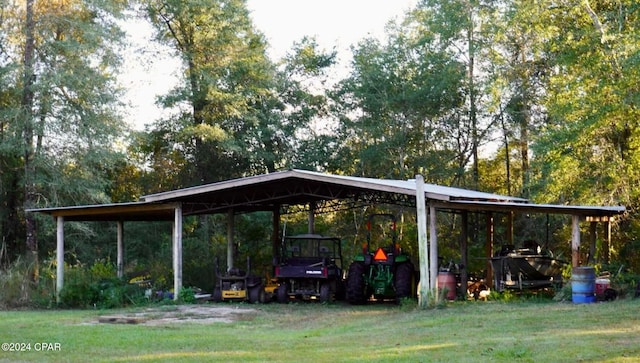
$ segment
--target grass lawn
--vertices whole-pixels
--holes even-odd
[[[0,343],[24,343],[23,348],[30,344],[30,351],[18,352],[0,351],[0,362],[199,362],[203,361],[242,362],[504,362],[640,362],[640,299],[628,299],[615,302],[577,305],[557,302],[454,302],[441,309],[419,310],[407,305],[400,306],[379,304],[352,306],[340,303],[324,305],[317,303],[247,305],[223,303],[203,306],[214,314],[217,309],[249,309],[243,313],[232,314],[232,321],[209,321],[173,314],[183,322],[168,322],[148,320],[142,324],[121,324],[97,323],[100,316],[119,314],[131,316],[147,308],[111,311],[76,311],[64,310],[42,311],[0,311]],[[179,306],[158,306],[160,312],[178,312]]]

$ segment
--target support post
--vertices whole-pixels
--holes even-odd
[[[507,244],[514,245],[513,240],[514,242],[513,235],[513,227],[514,213],[510,211],[510,212],[507,213],[507,225],[506,238]]]
[[[316,203],[314,202],[310,202],[309,204],[308,225],[308,233],[310,234],[314,234],[315,232],[315,215]]]
[[[611,237],[611,219],[607,219],[604,223],[603,254],[602,259],[602,263],[608,264],[609,262],[610,255]]]
[[[592,221],[589,226],[589,232],[590,230],[589,237],[590,242],[589,247],[589,255],[587,260],[587,264],[591,264],[595,262],[596,252],[597,230],[597,222],[593,221]]]
[[[123,240],[124,236],[124,232],[123,221],[118,221],[117,224],[117,277],[121,279],[124,274],[124,244]]]
[[[234,234],[235,214],[233,209],[229,209],[227,215],[227,271],[231,270],[234,266],[235,249]]]
[[[487,259],[486,266],[486,271],[485,282],[488,287],[493,287],[493,268],[491,262],[491,257],[493,257],[494,231],[494,223],[493,214],[490,212],[486,214],[486,234],[485,251],[485,255]]]
[[[59,303],[61,302],[60,294],[64,286],[64,217],[58,216],[56,219],[57,223],[56,242],[57,242],[56,253],[56,302]]]
[[[174,280],[174,300],[178,300],[180,291],[182,287],[182,208],[181,204],[177,204],[174,210],[174,216],[173,231],[172,235],[173,239],[173,258]]]
[[[424,180],[422,175],[415,175],[416,191],[416,206],[418,234],[419,260],[420,287],[418,292],[419,296],[419,306],[423,308],[427,307],[428,299],[428,293],[431,287],[429,281],[429,263],[427,249],[428,240],[427,239],[427,226],[426,205],[424,187]]]
[[[578,267],[580,262],[579,259],[580,235],[580,228],[579,223],[580,217],[577,215],[572,215],[572,238],[571,242],[572,250],[572,267]]]
[[[429,221],[430,228],[429,232],[430,242],[429,254],[430,260],[430,286],[438,300],[440,295],[436,292],[437,287],[438,265],[438,248],[437,239],[436,216],[436,208],[430,204],[429,211]]]
[[[460,239],[461,261],[462,266],[460,275],[461,285],[459,293],[460,293],[460,296],[467,296],[468,280],[468,211],[461,211],[461,230]]]
[[[280,230],[280,207],[279,205],[273,210],[272,217],[272,256],[275,260],[279,255]]]

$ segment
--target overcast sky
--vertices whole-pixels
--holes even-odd
[[[282,58],[295,42],[306,36],[315,36],[320,46],[328,50],[336,47],[339,53],[339,58],[343,63],[349,60],[349,47],[365,37],[372,36],[381,39],[384,35],[384,28],[388,21],[401,15],[416,4],[418,0],[325,0],[321,1],[307,0],[247,0],[247,5],[256,28],[265,34],[270,46],[269,55],[274,61]],[[150,56],[152,63],[145,65],[144,57],[134,56],[136,49],[146,48],[151,32],[150,27],[141,23],[131,24],[128,28],[134,48],[124,65],[124,74],[121,79],[127,89],[127,99],[131,106],[127,110],[127,120],[137,129],[141,129],[161,116],[161,112],[154,104],[155,96],[166,92],[175,82],[175,74],[179,69],[178,64],[169,55],[169,50],[161,51]]]

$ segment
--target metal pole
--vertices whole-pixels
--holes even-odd
[[[439,295],[436,290],[437,286],[438,264],[438,244],[437,240],[436,215],[436,208],[430,205],[429,209],[430,231],[429,230],[430,244],[429,254],[430,256],[430,285],[433,292],[439,301]]]
[[[123,240],[124,236],[123,225],[123,221],[118,221],[117,224],[117,277],[122,278],[124,274],[124,244]]]
[[[56,237],[57,241],[56,256],[56,302],[59,303],[61,302],[60,295],[64,285],[64,217],[58,215],[57,220],[57,232]]]
[[[178,300],[180,291],[182,287],[182,208],[181,204],[177,204],[174,211],[173,238],[173,256],[174,278],[174,300]]]
[[[231,270],[234,266],[235,248],[234,237],[234,233],[235,215],[233,209],[229,209],[227,216],[227,271]]]

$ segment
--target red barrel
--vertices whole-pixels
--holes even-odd
[[[605,300],[604,299],[605,290],[609,288],[610,286],[610,279],[608,278],[604,278],[600,277],[595,279],[595,293],[597,298],[601,300]]]
[[[452,301],[456,299],[456,287],[457,285],[454,273],[448,272],[440,272],[437,277],[437,286],[439,293],[444,289],[447,295],[446,294],[447,299]]]

